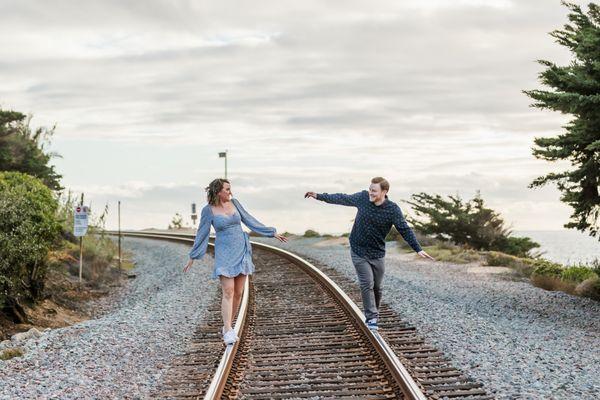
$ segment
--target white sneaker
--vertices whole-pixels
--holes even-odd
[[[239,339],[233,329],[232,329],[228,331],[223,335],[223,337],[224,343],[227,345],[231,345],[233,344]]]
[[[376,318],[372,318],[374,319],[367,320],[366,323],[367,327],[371,330],[378,330],[378,319]]]

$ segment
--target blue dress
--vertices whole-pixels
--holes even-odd
[[[242,230],[241,221],[253,231],[264,236],[273,237],[276,232],[275,228],[265,226],[248,213],[236,199],[231,199],[237,211],[233,215],[213,214],[211,206],[207,204],[201,211],[201,217],[194,244],[189,254],[191,259],[200,259],[206,254],[211,224],[215,229],[216,233],[215,244],[215,260],[212,278],[216,279],[220,275],[228,277],[235,277],[241,274],[248,275],[254,273],[254,266],[252,262],[252,251],[248,234]]]

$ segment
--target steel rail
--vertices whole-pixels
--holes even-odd
[[[227,345],[204,397],[205,400],[213,400],[220,399],[223,393],[228,376],[233,364],[234,359],[239,347],[239,340],[232,345]],[[133,237],[139,237],[180,242],[194,242],[194,235],[180,234],[168,234],[145,232],[125,231],[121,231],[121,235]],[[246,279],[242,298],[240,304],[235,324],[233,328],[237,336],[241,338],[243,334],[243,330],[247,315],[249,295],[249,280]],[[112,235],[118,235],[117,231],[105,231],[105,233]],[[214,244],[209,242],[209,246],[214,247]]]
[[[251,241],[251,245],[279,255],[300,267],[322,285],[337,299],[339,303],[356,322],[356,326],[367,338],[387,367],[388,371],[396,382],[407,399],[414,400],[426,400],[427,398],[419,386],[382,336],[376,331],[370,330],[364,322],[365,316],[355,303],[350,298],[335,282],[313,264],[294,254],[278,247],[262,243]],[[224,386],[239,343],[239,341],[232,346],[227,347],[207,393],[205,399],[215,399],[219,398]],[[193,242],[195,234],[128,231],[121,231],[122,235],[129,236],[171,240],[178,241]],[[248,279],[246,285],[236,324],[236,332],[241,334],[247,311],[248,285]],[[115,231],[104,231],[109,234],[119,234]]]

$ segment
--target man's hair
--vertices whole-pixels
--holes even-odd
[[[390,187],[389,183],[385,178],[381,177],[374,177],[373,179],[372,177],[371,183],[375,184],[379,184],[382,190],[389,191],[389,187]]]

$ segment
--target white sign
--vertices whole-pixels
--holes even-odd
[[[74,236],[78,237],[85,236],[88,226],[88,216],[89,208],[86,206],[76,206],[74,212]]]

